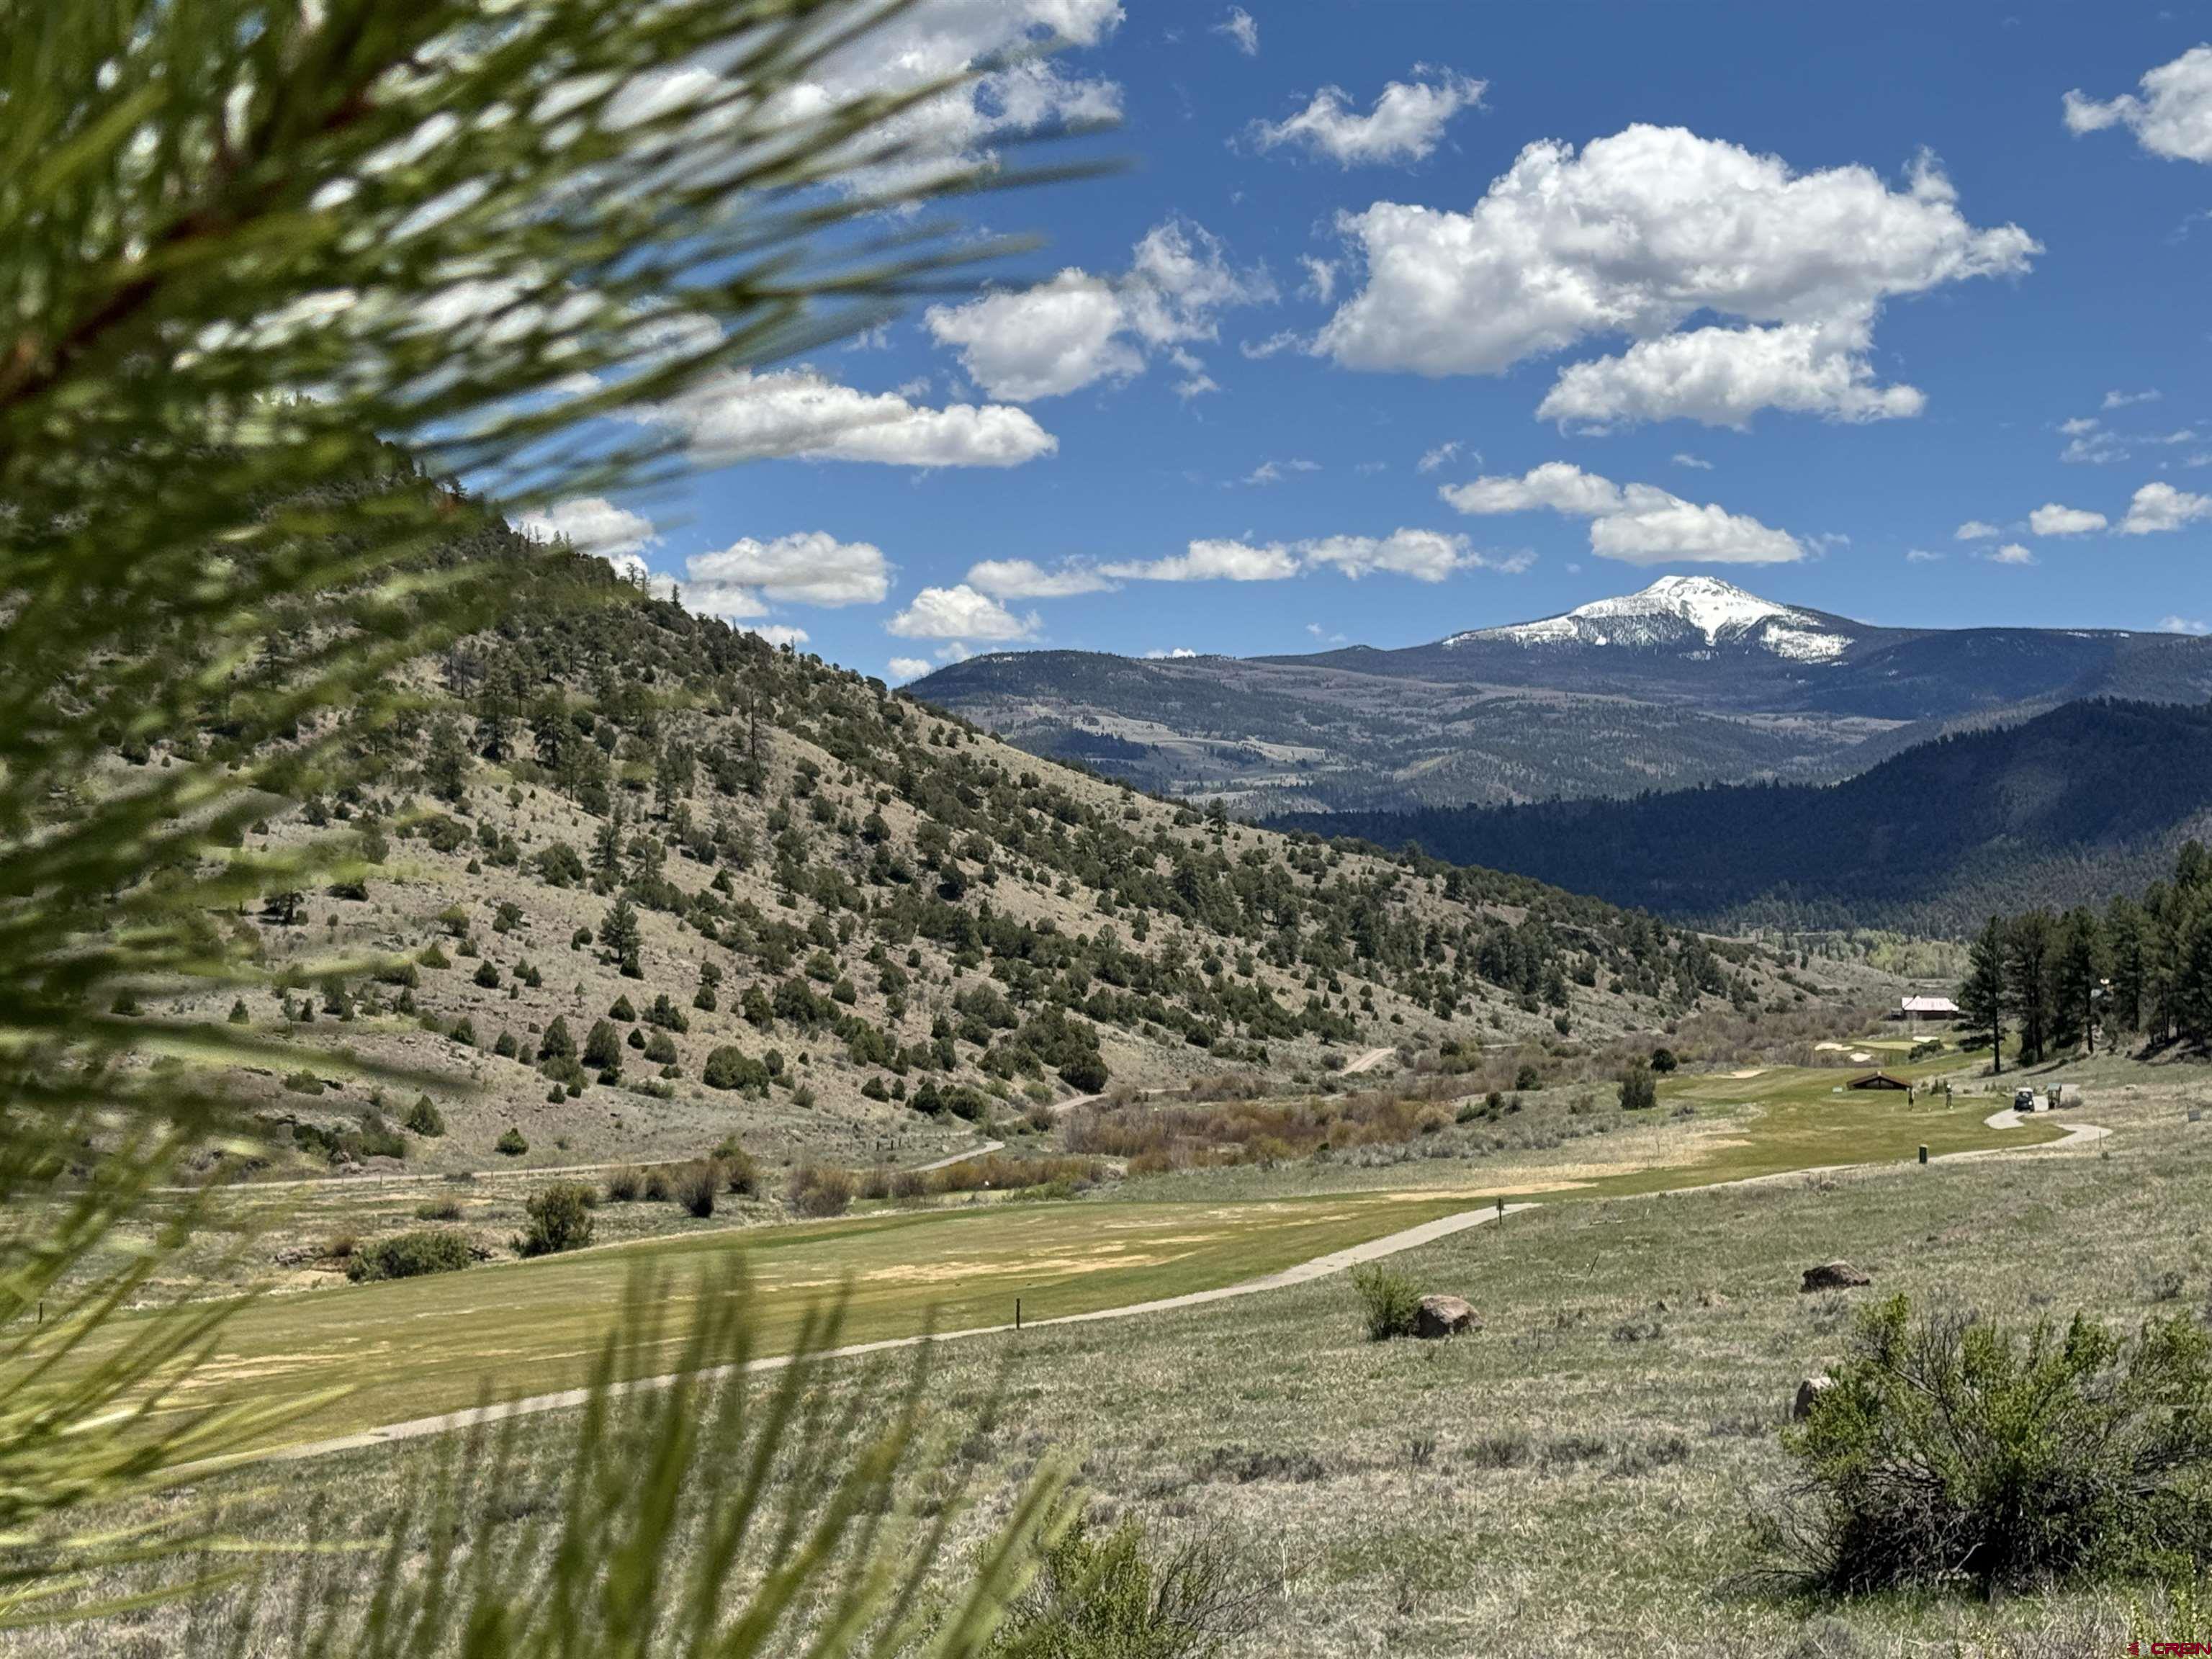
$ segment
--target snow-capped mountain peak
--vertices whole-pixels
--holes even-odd
[[[1848,648],[1850,640],[1820,614],[1776,604],[1718,579],[1699,575],[1668,575],[1633,593],[1595,601],[1548,619],[1458,634],[1443,642],[1449,647],[1482,640],[1536,646],[1556,644],[1619,645],[1645,647],[1692,645],[1692,633],[1707,650],[1724,642],[1753,645],[1795,660],[1832,661]]]

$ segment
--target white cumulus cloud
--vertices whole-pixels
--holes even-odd
[[[2059,537],[2084,534],[2106,529],[2109,521],[2103,514],[2052,503],[2045,503],[2029,514],[2029,525],[2033,532],[2039,536]]]
[[[920,590],[908,605],[885,622],[886,630],[899,637],[954,641],[977,640],[1006,641],[1027,638],[1040,625],[1037,616],[1018,617],[994,599],[963,582],[950,587],[931,586]]]
[[[926,658],[895,656],[889,659],[888,667],[890,678],[895,681],[902,682],[917,678],[932,672],[934,665]]]
[[[999,599],[1061,598],[1111,590],[1115,584],[1100,573],[1079,563],[1065,563],[1056,570],[1047,570],[1029,559],[981,561],[970,567],[964,580],[967,586]]]
[[[1748,516],[1731,514],[1717,505],[1697,505],[1650,484],[1632,483],[1623,486],[1568,463],[1543,463],[1522,477],[1486,477],[1439,490],[1446,502],[1470,516],[1546,510],[1589,520],[1590,550],[1601,556],[1640,565],[1680,562],[1762,564],[1801,561],[1807,550],[1796,538]]]
[[[841,542],[825,532],[797,532],[766,541],[744,537],[721,550],[688,557],[686,599],[711,588],[724,601],[735,594],[753,593],[777,601],[828,607],[882,602],[888,592],[890,566],[880,549],[867,542]],[[757,610],[717,610],[721,615],[758,615]]]
[[[1979,520],[1970,520],[1960,525],[1954,533],[1954,540],[1970,541],[1996,538],[2003,533],[1998,526]]]
[[[807,368],[759,374],[740,369],[712,377],[682,398],[655,411],[654,417],[684,432],[695,459],[711,465],[757,458],[798,458],[923,467],[1011,467],[1056,452],[1058,441],[1025,410],[1007,405],[958,404],[940,409],[918,405],[899,392],[868,393],[836,383]]]
[[[2183,491],[2162,481],[2144,484],[2134,493],[2128,512],[2118,528],[2123,533],[2136,535],[2175,531],[2212,514],[2212,496]]]
[[[1127,580],[1171,581],[1225,580],[1244,582],[1286,580],[1306,571],[1333,570],[1354,580],[1370,574],[1392,574],[1436,583],[1462,570],[1486,569],[1516,574],[1534,562],[1526,552],[1498,557],[1473,548],[1464,535],[1403,526],[1382,537],[1343,534],[1261,544],[1227,538],[1193,540],[1184,555],[1101,567],[1107,574]]]
[[[1218,337],[1218,314],[1226,308],[1273,301],[1276,293],[1264,270],[1239,270],[1231,265],[1221,240],[1195,223],[1172,219],[1155,227],[1136,245],[1128,271],[1111,278],[1071,267],[1030,289],[991,293],[960,306],[931,307],[923,320],[938,343],[956,349],[969,375],[991,396],[1021,402],[1062,395],[1103,380],[1126,380],[1143,372],[1151,354]],[[1175,357],[1190,388],[1204,379],[1198,360],[1184,351]]]
[[[1256,56],[1259,51],[1259,26],[1257,21],[1241,7],[1232,5],[1224,21],[1213,26],[1211,32],[1228,36],[1245,56]]]
[[[2017,543],[2008,543],[1983,556],[1990,562],[2009,566],[2032,566],[2038,562],[2031,550]]]
[[[1259,545],[1229,538],[1192,539],[1184,554],[1152,561],[1120,562],[1100,567],[1105,574],[1119,579],[1168,581],[1229,580],[1241,582],[1283,580],[1296,574],[1299,565],[1294,554],[1282,544]]]
[[[1909,385],[1877,385],[1867,353],[1873,344],[1870,312],[1836,324],[1796,324],[1737,329],[1708,327],[1638,342],[1623,354],[1568,366],[1539,406],[1539,416],[1594,428],[1674,418],[1741,428],[1762,409],[1813,414],[1851,422],[1915,416],[1925,407],[1924,393]]]
[[[1279,122],[1257,121],[1251,131],[1254,141],[1263,149],[1293,144],[1336,161],[1341,167],[1422,161],[1435,150],[1451,119],[1464,109],[1479,106],[1487,83],[1452,70],[1417,66],[1413,81],[1389,82],[1365,115],[1354,112],[1342,89],[1328,85],[1316,92],[1304,109]]]
[[[1400,574],[1426,582],[1439,582],[1458,570],[1480,567],[1488,562],[1484,556],[1471,549],[1466,537],[1429,530],[1401,528],[1383,538],[1341,535],[1314,539],[1299,544],[1300,555],[1309,567],[1330,567],[1353,579],[1376,573]]]
[[[1912,387],[1877,386],[1866,356],[1882,303],[1956,281],[2023,271],[2039,246],[2017,226],[1978,230],[1960,212],[1951,184],[1923,157],[1899,188],[1861,165],[1796,173],[1784,161],[1680,129],[1638,125],[1581,149],[1553,141],[1532,143],[1466,213],[1381,200],[1338,222],[1364,262],[1364,282],[1318,334],[1315,349],[1346,368],[1428,374],[1497,374],[1528,357],[1565,351],[1594,337],[1627,336],[1632,343],[1621,356],[1569,368],[1546,403],[1550,416],[1604,422],[1675,416],[1739,426],[1762,406],[1863,420],[1916,413],[1921,399]],[[1701,312],[1741,320],[1742,329],[1707,326],[1670,338]]]
[[[2212,162],[2212,46],[2200,45],[2139,77],[2140,94],[2124,94],[2106,100],[2093,100],[2076,88],[2065,94],[2062,107],[2067,128],[2076,136],[2121,125],[2132,131],[2143,149],[2161,157]]]
[[[580,550],[595,553],[622,567],[638,562],[634,556],[658,540],[652,520],[600,497],[577,497],[556,502],[544,509],[518,515],[513,526],[524,536],[540,542],[564,541]]]

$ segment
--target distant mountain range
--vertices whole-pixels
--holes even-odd
[[[1707,782],[1832,780],[1857,773],[1917,743],[1956,730],[2021,720],[2072,700],[2098,696],[2190,704],[2212,699],[2212,640],[2119,630],[1889,628],[1773,602],[1708,576],[1668,576],[1639,591],[1534,622],[1461,632],[1424,646],[1242,659],[1220,656],[1165,661],[1057,651],[992,653],[943,669],[913,685],[914,694],[1048,757],[1076,760],[1152,790],[1195,799],[1219,796],[1245,812],[1342,811],[1619,796]]]
[[[2019,725],[1951,736],[1914,747],[1848,781],[1827,787],[1759,785],[1699,787],[1621,800],[1562,800],[1532,805],[1291,817],[1271,825],[1350,835],[1394,848],[1410,841],[1440,859],[1497,867],[1701,926],[1894,926],[1926,933],[1962,933],[1991,914],[2101,901],[2164,876],[2180,841],[2212,835],[2212,707],[2097,700],[2072,702]]]

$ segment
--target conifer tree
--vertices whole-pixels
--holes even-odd
[[[234,1068],[298,1066],[299,1052],[242,1025],[112,1012],[180,982],[215,990],[266,983],[209,917],[329,881],[350,840],[243,846],[271,801],[335,796],[376,753],[416,763],[404,669],[487,624],[516,580],[605,603],[612,586],[572,558],[494,568],[456,550],[498,520],[650,482],[680,459],[681,437],[646,414],[726,370],[778,362],[868,325],[1002,246],[907,210],[1019,177],[1018,165],[911,150],[946,84],[823,93],[818,70],[899,9],[875,0],[79,0],[0,3],[0,1319],[13,1333],[0,1390],[0,1528],[9,1542],[8,1621],[17,1627],[63,1604],[109,1564],[202,1559],[190,1524],[70,1529],[81,1506],[173,1486],[177,1469],[271,1431],[270,1408],[186,1386],[232,1304],[190,1300],[94,1365],[58,1363],[151,1285],[205,1255],[159,1188],[242,1133]],[[811,1512],[773,1576],[737,1568],[783,1499],[724,1479],[745,1462],[726,1430],[805,1438],[825,1420],[790,1403],[720,1413],[693,1386],[629,1402],[611,1389],[643,1334],[611,1340],[571,1461],[575,1490],[609,1495],[554,1523],[550,1557],[446,1545],[504,1527],[494,1507],[431,1496],[397,1516],[380,1595],[303,1603],[299,1620],[236,1646],[338,1652],[375,1651],[655,1652],[677,1626],[705,1650],[734,1625],[759,1651],[812,1645],[792,1626],[809,1609],[837,1610],[821,1650],[845,1650],[878,1615],[918,1606],[901,1552],[943,1536],[912,1522],[916,1399],[866,1443],[801,1456]],[[941,1607],[937,1650],[974,1653],[1055,1510],[1050,1478],[1018,1501]],[[683,1357],[697,1370],[729,1365],[749,1340],[742,1297],[717,1291]],[[439,732],[428,781],[457,799],[469,757]],[[605,794],[605,757],[577,743],[579,801]],[[160,1072],[136,1061],[155,1039],[189,1063]],[[527,1470],[483,1471],[501,1504]],[[115,769],[116,750],[162,763]]]
[[[2001,1073],[2004,1022],[2008,1009],[2005,929],[2001,919],[1992,915],[1970,946],[1968,973],[1956,996],[1963,1023],[1976,1034],[1986,1034],[1990,1042],[1993,1073]]]

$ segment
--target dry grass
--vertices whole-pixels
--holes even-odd
[[[1486,1318],[1481,1334],[1443,1344],[1370,1343],[1345,1279],[1135,1321],[1045,1328],[945,1349],[934,1392],[953,1404],[981,1401],[1006,1376],[1000,1431],[976,1448],[1011,1477],[1052,1443],[1074,1450],[1102,1516],[1136,1515],[1166,1530],[1220,1527],[1253,1540],[1270,1588],[1264,1626],[1238,1653],[1311,1655],[1639,1652],[1674,1659],[1717,1653],[1843,1656],[1989,1655],[2031,1659],[2121,1652],[2128,1640],[2188,1636],[2187,1613],[2150,1586],[1980,1601],[1901,1599],[1831,1605],[1773,1601],[1728,1588],[1744,1556],[1747,1508],[1773,1492],[1785,1474],[1774,1435],[1796,1380],[1838,1354],[1851,1299],[1797,1294],[1797,1269],[1841,1255],[1874,1273],[1877,1291],[1956,1297],[2011,1319],[2079,1307],[2127,1322],[2185,1305],[2212,1297],[2212,1123],[2187,1124],[2186,1105],[2212,1098],[2203,1073],[2099,1063],[2063,1074],[2088,1097],[2080,1115],[2117,1127],[2107,1150],[1791,1177],[1722,1190],[1552,1204],[1398,1258],[1424,1288],[1467,1294]],[[337,1458],[259,1492],[269,1525],[301,1534],[319,1493],[345,1493],[343,1525],[366,1536],[439,1453],[416,1445]],[[17,1638],[11,1653],[157,1653],[170,1615],[148,1614],[137,1629]],[[1009,1226],[1018,1212],[993,1209],[969,1224]]]

